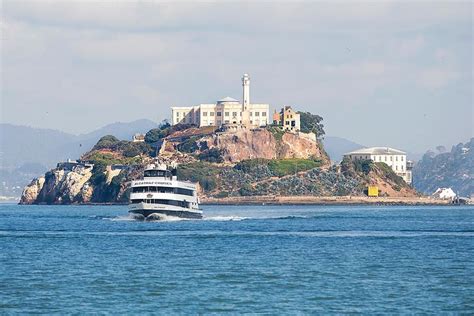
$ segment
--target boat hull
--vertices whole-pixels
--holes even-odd
[[[165,216],[182,218],[187,219],[203,219],[202,211],[195,209],[190,209],[179,207],[175,207],[168,205],[153,204],[141,203],[129,205],[129,213],[136,215],[143,216],[144,219],[161,219]]]

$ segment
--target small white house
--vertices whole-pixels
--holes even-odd
[[[432,197],[442,199],[449,199],[451,200],[455,198],[456,197],[456,193],[450,188],[438,188],[432,195]]]

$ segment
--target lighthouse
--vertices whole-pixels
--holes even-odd
[[[249,111],[250,105],[250,95],[249,97],[250,91],[250,78],[248,74],[244,74],[242,78],[243,95],[242,104],[242,125],[247,126],[251,125],[250,124],[250,115]]]

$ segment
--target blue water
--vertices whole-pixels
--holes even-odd
[[[30,206],[0,205],[0,314],[19,313],[158,313],[162,314],[233,313],[295,314],[318,313],[474,313],[474,207],[409,207],[299,206],[204,206],[206,220],[154,222],[139,222],[128,219],[126,206]]]

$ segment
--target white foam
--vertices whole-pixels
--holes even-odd
[[[146,218],[146,221],[150,221],[154,222],[157,221],[161,222],[166,221],[164,222],[180,221],[189,220],[191,219],[177,217],[173,216],[164,215],[164,214],[153,213]]]
[[[119,216],[112,218],[103,218],[105,219],[113,221],[136,221],[137,219],[137,218],[129,214],[130,215],[125,215]]]
[[[218,216],[206,217],[206,216],[202,219],[212,221],[239,221],[243,220],[248,219],[248,217],[230,216]]]

